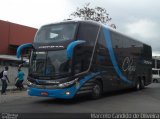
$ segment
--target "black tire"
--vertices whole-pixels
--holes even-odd
[[[153,83],[158,83],[158,80],[157,79],[153,79]]]
[[[95,81],[94,84],[92,91],[92,99],[97,99],[101,97],[102,95],[102,85],[100,81]]]

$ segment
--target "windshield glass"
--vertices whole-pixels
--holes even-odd
[[[34,42],[44,42],[42,43],[47,42],[47,43],[50,42],[54,42],[63,41],[71,39],[73,39],[75,34],[76,28],[77,25],[74,23],[66,23],[64,24],[56,24],[44,26],[40,29],[36,35]]]
[[[39,52],[32,52],[31,62],[30,67],[30,73],[34,74],[32,75],[43,76],[50,76],[61,75],[70,73],[69,63],[69,59],[68,61],[66,54],[66,50],[58,50],[60,51],[55,51]]]

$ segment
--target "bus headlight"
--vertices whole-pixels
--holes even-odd
[[[59,84],[58,87],[61,88],[67,87],[73,84],[78,81],[78,78],[75,79],[71,81]]]

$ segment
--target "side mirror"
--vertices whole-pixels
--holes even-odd
[[[77,45],[85,43],[87,41],[81,40],[77,40],[72,42],[67,46],[67,57],[68,59],[72,59],[74,47],[75,48]]]
[[[22,50],[29,47],[33,47],[34,46],[30,43],[26,43],[28,44],[23,44],[18,47],[17,50],[16,54],[17,58],[20,58],[22,53]]]
[[[23,58],[22,54],[22,50],[28,48],[32,47],[34,46],[30,43],[26,43],[28,44],[23,44],[18,47],[17,50],[16,54],[17,58],[21,58],[21,63],[27,66],[28,64],[29,60],[25,58]]]

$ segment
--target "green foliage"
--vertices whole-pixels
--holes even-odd
[[[85,7],[80,8],[76,8],[78,9],[70,15],[70,17],[77,18],[79,18],[83,20],[91,20],[103,23],[103,24],[107,24],[112,27],[116,29],[116,26],[114,24],[110,24],[112,19],[113,18],[110,18],[108,13],[107,12],[105,8],[99,7],[92,8],[90,7],[90,3],[87,3],[83,6]]]

